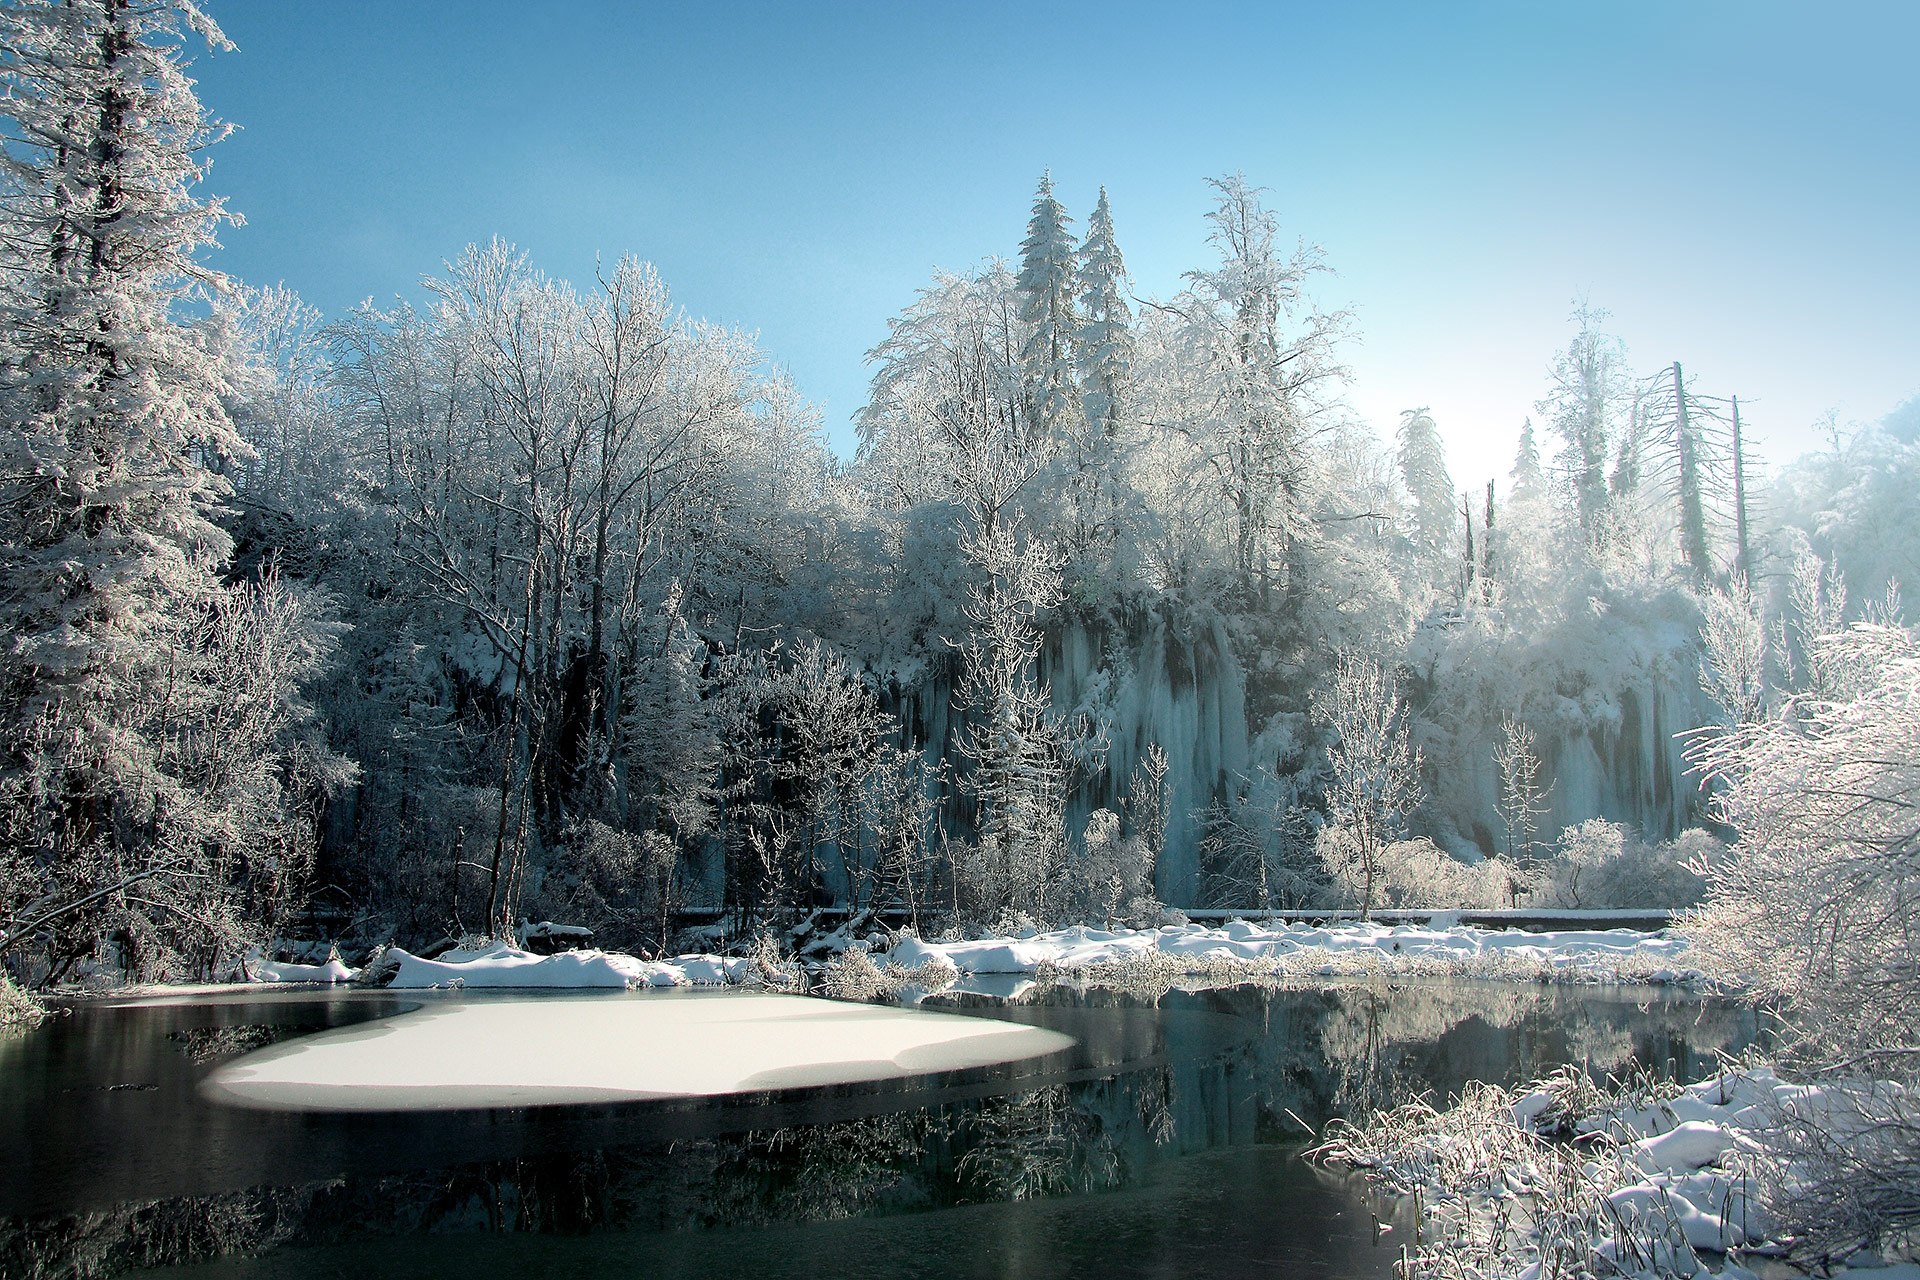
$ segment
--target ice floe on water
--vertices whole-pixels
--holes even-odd
[[[1071,1048],[1074,1038],[1055,1031],[985,1018],[836,1002],[777,993],[715,992],[630,999],[523,998],[444,1002],[377,1022],[327,1031],[257,1052],[216,1070],[202,1086],[212,1099],[242,1106],[300,1110],[435,1110],[711,1096],[881,1080],[1027,1060]]]

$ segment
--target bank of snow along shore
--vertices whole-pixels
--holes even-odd
[[[813,953],[821,983],[830,994],[872,997],[911,986],[936,990],[986,976],[1057,977],[1088,981],[1132,981],[1155,975],[1213,980],[1393,975],[1539,981],[1681,983],[1701,978],[1687,962],[1685,941],[1662,933],[1608,928],[1534,932],[1448,924],[1444,919],[1425,923],[1266,924],[1235,920],[1214,927],[1188,922],[1147,929],[1066,928],[942,942],[880,931],[861,937],[841,934]],[[374,982],[400,988],[456,987],[541,989],[626,988],[729,984],[802,985],[798,970],[766,949],[749,956],[690,954],[650,961],[616,952],[576,950],[541,956],[504,942],[478,942],[426,957],[387,947],[359,971],[332,959],[317,965],[256,962],[248,968],[252,981],[272,983]]]
[[[1420,1239],[1402,1248],[1401,1280],[1600,1280],[1605,1277],[1777,1280],[1809,1276],[1856,1276],[1860,1280],[1920,1280],[1899,1216],[1874,1203],[1875,1183],[1899,1185],[1897,1133],[1920,1122],[1920,1107],[1898,1084],[1864,1079],[1790,1084],[1765,1065],[1746,1065],[1690,1086],[1645,1079],[1601,1086],[1573,1066],[1516,1091],[1477,1083],[1441,1107],[1421,1098],[1357,1122],[1333,1121],[1310,1158],[1363,1170],[1388,1190],[1417,1199]],[[1836,1178],[1833,1156],[1843,1149],[1855,1174]]]

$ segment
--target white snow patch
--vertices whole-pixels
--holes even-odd
[[[328,959],[324,964],[314,965],[257,960],[248,965],[253,981],[261,983],[307,983],[336,984],[350,982],[357,976],[357,971],[347,967],[335,956]]]
[[[434,960],[423,959],[396,947],[386,952],[388,961],[400,965],[389,987],[405,989],[442,988],[480,988],[565,989],[661,987],[740,982],[750,969],[751,960],[694,954],[661,961],[644,961],[623,953],[594,950],[565,951],[550,955],[538,955],[499,941],[475,950],[455,949]]]
[[[1045,964],[1067,971],[1154,954],[1202,963],[1213,960],[1272,961],[1302,953],[1468,961],[1501,957],[1553,967],[1599,966],[1627,959],[1664,962],[1671,977],[1684,972],[1671,965],[1683,957],[1687,947],[1682,939],[1624,929],[1582,930],[1543,933],[1462,926],[1440,927],[1353,922],[1336,925],[1262,924],[1237,919],[1214,928],[1198,924],[1164,926],[1157,929],[1105,931],[1078,926],[1021,938],[995,938],[938,944],[909,938],[897,945],[881,962],[910,968],[938,960],[965,974],[1031,974]]]
[[[258,1051],[216,1070],[201,1087],[215,1100],[254,1108],[337,1111],[458,1109],[724,1095],[895,1078],[1024,1060],[1070,1048],[1074,1038],[1051,1030],[990,1019],[773,994],[732,992],[632,999],[515,999],[441,1003],[379,1021],[328,1031]]]
[[[1722,1125],[1700,1120],[1687,1120],[1678,1124],[1668,1132],[1636,1141],[1626,1148],[1627,1155],[1647,1173],[1692,1171],[1717,1163],[1724,1155],[1740,1146],[1734,1133]]]

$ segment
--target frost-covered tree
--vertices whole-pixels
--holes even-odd
[[[904,313],[890,323],[890,336],[868,355],[877,366],[868,400],[859,417],[861,475],[871,495],[884,509],[898,510],[931,503],[955,503],[984,529],[1024,517],[1022,507],[1057,455],[1059,441],[1041,429],[1031,411],[1019,357],[1026,331],[1014,278],[997,262],[969,276],[943,275]]]
[[[306,742],[298,686],[322,666],[330,640],[295,593],[278,585],[228,588],[218,574],[232,544],[213,517],[232,489],[221,473],[251,456],[229,413],[230,368],[185,311],[223,283],[196,260],[228,216],[220,200],[197,195],[206,150],[225,130],[207,121],[183,69],[189,39],[226,48],[219,30],[191,3],[20,0],[0,8],[0,309],[7,337],[0,344],[0,619],[10,641],[0,660],[0,718],[7,746],[0,770],[8,860],[0,948],[33,950],[51,978],[113,932],[123,964],[139,974],[211,970],[265,928],[295,891],[311,847],[310,788],[339,778],[328,756]]]
[[[1329,878],[1317,844],[1317,834],[1308,811],[1298,806],[1285,806],[1255,791],[1225,804],[1216,803],[1199,815],[1201,857],[1208,874],[1201,901],[1207,906],[1269,910],[1299,909],[1327,902]]]
[[[1830,446],[1786,466],[1773,482],[1770,505],[1777,508],[1785,522],[1804,533],[1814,550],[1841,571],[1859,596],[1869,600],[1883,595],[1890,583],[1920,583],[1920,506],[1911,496],[1920,489],[1920,442],[1913,434],[1916,401],[1909,401],[1900,413],[1848,435],[1835,431]]]
[[[1098,808],[1089,817],[1080,842],[1068,853],[1057,913],[1059,918],[1112,927],[1119,922],[1142,928],[1155,922],[1161,908],[1153,893],[1153,873],[1165,843],[1167,815],[1167,756],[1157,743],[1145,750],[1130,782],[1128,810],[1124,815]]]
[[[1331,876],[1356,885],[1363,918],[1371,914],[1384,874],[1384,850],[1403,835],[1406,821],[1423,800],[1419,753],[1413,748],[1406,713],[1392,670],[1374,655],[1358,653],[1339,654],[1327,685],[1315,693],[1315,715],[1328,727],[1332,740],[1326,752],[1331,776],[1325,791],[1329,821],[1320,836],[1321,851]]]
[[[1737,581],[1724,589],[1709,590],[1702,597],[1702,683],[1705,692],[1724,717],[1719,727],[1729,731],[1762,721],[1769,703],[1771,648],[1758,604],[1746,582]]]
[[[1087,420],[1110,439],[1118,436],[1132,370],[1132,313],[1127,298],[1129,277],[1117,242],[1107,192],[1103,185],[1081,246],[1075,283],[1080,320],[1077,341]]]
[[[491,929],[511,926],[516,894],[538,889],[547,862],[563,863],[585,818],[631,834],[654,832],[692,853],[711,835],[721,763],[707,702],[714,651],[738,652],[760,617],[786,614],[784,600],[805,595],[807,608],[832,616],[832,592],[814,591],[830,546],[821,517],[828,477],[811,414],[741,335],[678,317],[655,271],[624,259],[582,291],[544,276],[512,247],[496,242],[471,248],[428,285],[429,308],[363,309],[335,327],[329,383],[357,473],[335,510],[371,510],[384,537],[342,521],[364,553],[342,566],[370,625],[392,628],[380,605],[430,624],[447,697],[470,732],[461,783],[489,786],[496,801],[488,820],[463,826],[463,893],[483,894]]]
[[[1549,368],[1551,391],[1537,406],[1562,444],[1559,466],[1568,479],[1579,524],[1591,540],[1601,537],[1609,494],[1606,470],[1611,445],[1620,428],[1620,417],[1629,397],[1623,344],[1602,330],[1608,314],[1583,303],[1574,310],[1575,335]]]
[[[1187,273],[1188,289],[1166,307],[1176,322],[1163,358],[1167,384],[1155,401],[1154,417],[1185,440],[1192,484],[1224,512],[1227,542],[1237,578],[1264,599],[1274,583],[1292,583],[1314,531],[1312,442],[1322,431],[1323,391],[1344,374],[1333,354],[1345,317],[1319,311],[1304,292],[1309,277],[1324,269],[1318,250],[1302,245],[1289,255],[1278,246],[1278,220],[1262,205],[1261,192],[1238,174],[1210,181],[1217,199],[1207,216],[1219,263],[1214,269]]]
[[[1503,714],[1494,753],[1498,785],[1497,805],[1504,841],[1502,853],[1509,865],[1522,873],[1534,863],[1541,819],[1545,816],[1547,789],[1542,780],[1542,766],[1538,753],[1537,735],[1528,723],[1510,714]]]
[[[1544,496],[1546,479],[1532,421],[1529,417],[1523,425],[1510,475],[1511,483],[1510,496],[1516,502],[1535,500]]]
[[[1707,870],[1708,902],[1682,924],[1695,952],[1711,970],[1737,975],[1780,1013],[1786,1032],[1780,1048],[1796,1065],[1835,1077],[1892,1079],[1910,1088],[1920,1077],[1920,982],[1915,963],[1920,915],[1920,694],[1920,632],[1903,621],[1896,598],[1874,606],[1849,626],[1839,577],[1808,555],[1797,568],[1783,621],[1765,630],[1751,601],[1728,593],[1710,607],[1707,688],[1727,721],[1693,740],[1694,756],[1716,785],[1716,815],[1737,833],[1730,852]],[[1775,1141],[1792,1156],[1795,1174],[1782,1188],[1785,1209],[1818,1241],[1858,1241],[1910,1229],[1920,1216],[1911,1170],[1920,1167],[1920,1124],[1909,1098],[1881,1090],[1844,1105],[1844,1138],[1807,1114],[1788,1111]]]
[[[1076,252],[1069,230],[1071,220],[1053,193],[1051,177],[1043,174],[1035,199],[1025,238],[1020,247],[1020,269],[1015,281],[1020,298],[1020,317],[1027,331],[1019,354],[1035,419],[1045,431],[1077,438],[1083,430],[1077,368],[1079,319],[1075,296]]]
[[[1432,576],[1450,566],[1457,512],[1453,483],[1447,469],[1443,443],[1432,415],[1424,407],[1403,411],[1396,435],[1395,461],[1411,501],[1407,533],[1413,545],[1417,562]]]
[[[142,751],[113,720],[115,706],[141,682],[153,658],[146,627],[209,600],[230,541],[211,516],[231,488],[205,462],[246,452],[223,403],[226,375],[173,313],[176,304],[216,281],[194,258],[228,217],[220,201],[196,197],[204,149],[225,131],[207,122],[182,70],[184,27],[222,46],[218,31],[194,7],[93,0],[77,4],[19,3],[0,9],[0,85],[10,126],[3,157],[0,301],[7,324],[0,387],[6,410],[4,526],[8,739],[17,745],[35,717],[54,715],[111,758]],[[92,826],[98,781],[75,775],[62,825]]]
[[[962,547],[982,578],[970,591],[965,611],[972,630],[959,643],[961,674],[956,700],[970,715],[955,745],[970,769],[962,780],[978,803],[978,844],[953,871],[976,919],[991,921],[1015,910],[1046,920],[1067,849],[1065,807],[1074,767],[1075,729],[1053,710],[1050,691],[1036,670],[1041,644],[1040,616],[1060,603],[1060,577],[1046,548],[1004,526],[970,532]]]
[[[1721,815],[1739,834],[1731,855],[1710,877],[1710,901],[1687,929],[1704,957],[1752,981],[1787,1010],[1800,1048],[1819,1063],[1849,1062],[1911,1078],[1920,1052],[1920,985],[1914,966],[1920,872],[1920,747],[1920,634],[1892,615],[1815,635],[1808,643],[1823,678],[1818,689],[1794,695],[1760,719],[1702,739],[1701,761],[1725,787],[1717,799]]]
[[[870,761],[862,785],[862,827],[871,837],[873,852],[867,870],[872,891],[866,903],[878,909],[897,908],[906,912],[910,927],[920,929],[923,920],[940,909],[936,899],[941,863],[935,837],[944,808],[943,772],[919,750],[881,744]],[[859,901],[850,894],[850,906]]]

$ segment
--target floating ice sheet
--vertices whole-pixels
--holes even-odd
[[[1030,1059],[1069,1048],[1073,1038],[1048,1029],[964,1016],[755,992],[591,998],[527,998],[439,1004],[372,1023],[336,1029],[259,1051],[220,1068],[202,1086],[211,1098],[234,1105],[291,1110],[433,1110],[712,1096],[788,1088],[873,1081]]]

